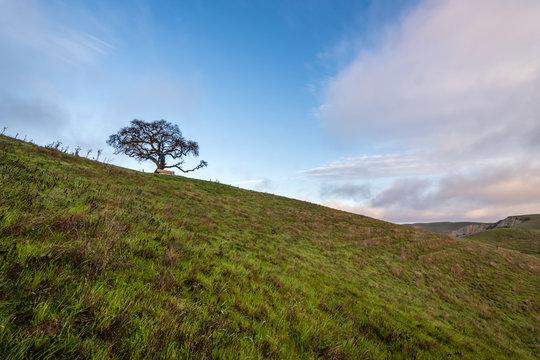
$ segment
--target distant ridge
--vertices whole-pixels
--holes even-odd
[[[421,223],[405,224],[409,226],[438,233],[450,235],[457,237],[463,237],[492,229],[517,227],[535,229],[540,229],[540,214],[531,214],[527,215],[523,215],[509,216],[502,220],[492,223],[466,222],[443,222]]]
[[[464,238],[519,251],[528,254],[540,256],[540,214],[529,214],[527,215],[520,215],[510,216],[494,223],[484,223],[464,222],[454,223],[448,222],[426,223],[419,223],[408,225],[413,227],[458,237]]]
[[[479,223],[473,222],[433,222],[431,223],[420,223],[406,224],[404,225],[419,229],[430,231],[437,233],[450,235],[451,233],[468,226],[477,225],[490,225],[488,224]]]

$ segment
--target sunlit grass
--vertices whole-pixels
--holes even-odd
[[[540,230],[526,227],[520,228],[519,226],[514,228],[507,228],[493,229],[483,232],[467,236],[467,239],[479,241],[497,246],[515,250],[528,254],[540,256]]]
[[[135,172],[46,149],[0,136],[0,353],[9,359],[46,358],[108,358],[251,359],[274,358],[292,359],[471,358],[534,358],[539,352],[540,258],[463,239],[452,238],[326,208],[322,206],[205,181]]]

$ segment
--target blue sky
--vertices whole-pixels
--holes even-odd
[[[112,153],[105,143],[107,137],[136,118],[150,121],[164,119],[179,125],[186,138],[200,142],[200,157],[210,165],[191,176],[302,199],[395,222],[447,220],[496,220],[507,215],[540,212],[540,31],[536,19],[540,18],[540,4],[534,0],[507,0],[324,1],[56,1],[0,0],[0,78],[0,127],[7,126],[7,132],[44,144],[59,140],[73,148],[102,149],[112,163],[139,170],[154,171],[151,163],[141,163]]]

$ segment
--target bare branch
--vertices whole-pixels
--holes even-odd
[[[185,140],[178,126],[162,120],[150,122],[135,119],[131,122],[131,126],[120,129],[117,134],[111,135],[106,143],[115,149],[115,154],[123,153],[140,161],[149,160],[156,164],[157,169],[162,169],[174,167],[185,173],[197,170],[208,165],[206,161],[201,161],[194,169],[184,170],[182,167],[186,157],[192,155],[196,158],[199,154],[199,147],[196,141]],[[167,156],[177,161],[172,165],[167,165],[166,160]]]
[[[182,169],[179,165],[181,164],[176,164],[169,166],[165,166],[165,168],[176,168],[185,173],[191,172],[207,166],[207,162],[203,160],[194,168],[189,170],[186,170]]]

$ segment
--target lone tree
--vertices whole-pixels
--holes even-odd
[[[110,135],[107,144],[115,148],[115,154],[123,153],[140,161],[147,160],[153,161],[157,167],[155,172],[168,168],[176,168],[185,173],[193,171],[201,168],[207,166],[207,161],[201,161],[195,168],[187,170],[182,167],[184,163],[184,158],[190,155],[199,156],[199,147],[197,142],[185,140],[178,126],[170,123],[164,120],[149,122],[135,119],[131,121],[131,126],[125,127],[119,130],[116,134]],[[167,155],[177,162],[168,166],[166,160]]]

